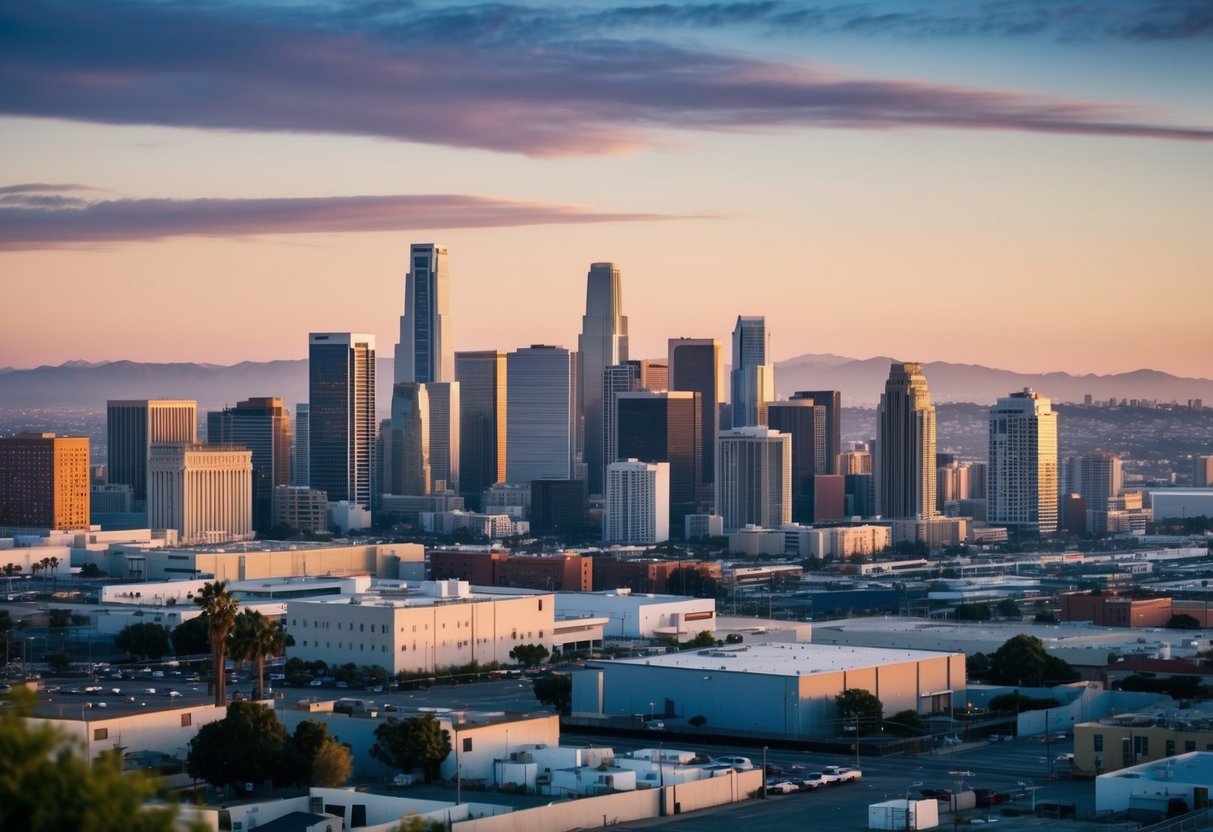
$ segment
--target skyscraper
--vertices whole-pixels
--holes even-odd
[[[459,481],[460,427],[460,384],[456,382],[432,382],[426,384],[429,412],[429,455],[432,485],[436,489],[459,491]]]
[[[263,397],[238,402],[235,407],[209,412],[207,419],[207,443],[233,443],[251,450],[252,504],[252,524],[255,531],[264,535],[273,527],[273,497],[276,486],[291,484],[291,425],[289,413],[279,398]]]
[[[669,340],[669,390],[700,393],[701,461],[699,499],[706,503],[713,498],[713,485],[716,469],[715,462],[716,442],[719,426],[720,343],[714,339],[675,338]]]
[[[479,511],[483,491],[506,478],[507,361],[505,351],[490,351],[455,352],[455,374],[460,386],[460,425],[459,490],[469,508]]]
[[[575,440],[574,383],[575,370],[573,356],[562,346],[534,345],[509,353],[507,357],[507,428],[506,481],[524,485],[540,479],[572,479]]]
[[[637,367],[639,371],[640,388],[654,392],[666,392],[669,388],[669,366],[668,359],[629,359],[626,363]]]
[[[825,469],[819,473],[830,474],[860,473],[839,470],[839,458],[842,452],[841,441],[841,392],[836,390],[811,390],[809,391],[797,391],[791,396],[791,400],[810,399],[817,405],[825,407]]]
[[[749,426],[722,432],[718,440],[717,469],[715,479],[716,511],[723,519],[726,531],[739,529],[751,524],[764,528],[775,529],[791,521],[791,436],[762,426]]]
[[[400,335],[395,354],[394,382],[454,382],[454,345],[449,306],[449,282],[446,247],[433,244],[412,244],[410,251],[410,270],[406,275],[404,309],[400,322]]]
[[[890,375],[878,406],[875,472],[877,512],[887,518],[930,517],[936,515],[936,414],[925,378],[918,363],[896,363],[891,366]]]
[[[296,403],[293,437],[292,485],[299,486],[308,486],[310,481],[309,476],[310,467],[309,456],[310,430],[309,405],[305,403]]]
[[[252,538],[252,451],[238,445],[216,444],[155,443],[150,448],[148,466],[148,522],[152,529],[176,529],[179,535],[179,542],[187,545],[245,540]]]
[[[382,462],[386,469],[381,473],[382,493],[398,495],[423,495],[431,492],[432,470],[429,457],[430,439],[428,385],[412,382],[394,384],[390,419],[380,439]]]
[[[1042,534],[1056,532],[1058,525],[1058,508],[1057,413],[1052,409],[1050,399],[1027,388],[1000,400],[989,410],[989,457],[987,496],[987,520],[991,523],[1017,528],[1021,531]]]
[[[791,437],[792,457],[792,522],[807,524],[814,522],[814,489],[816,476],[830,474],[826,452],[826,407],[817,404],[813,399],[801,397],[786,401],[769,403],[767,410],[767,426]]]
[[[198,438],[196,404],[194,400],[144,399],[140,400],[112,400],[107,402],[107,479],[110,484],[125,484],[131,486],[136,511],[145,510],[147,492],[147,462],[151,444],[162,442],[196,443]]]
[[[629,459],[608,464],[603,521],[603,542],[639,545],[651,545],[669,539],[669,464],[664,462],[652,463]]]
[[[1095,512],[1107,512],[1111,501],[1120,495],[1123,488],[1123,462],[1118,456],[1108,453],[1095,453],[1087,455],[1067,457],[1064,464],[1064,493],[1073,493],[1081,495],[1084,500],[1086,509]]]
[[[330,503],[346,501],[369,510],[371,506],[375,434],[375,338],[369,334],[328,332],[309,334],[310,487],[327,492]]]
[[[602,440],[603,446],[602,457],[604,465],[604,481],[599,487],[604,489],[602,493],[605,494],[605,467],[620,459],[617,448],[617,398],[618,394],[641,389],[641,368],[636,360],[609,366],[604,369],[602,380]]]
[[[88,530],[90,523],[90,454],[88,437],[62,437],[52,433],[22,433],[15,436],[0,438],[0,526],[63,530]]]
[[[577,398],[578,427],[590,492],[599,493],[603,479],[603,371],[610,366],[628,361],[628,322],[622,311],[622,294],[620,270],[615,264],[608,262],[592,263],[587,276],[586,304],[578,343],[577,362],[578,393]]]
[[[733,334],[733,348],[731,378],[731,411],[733,428],[765,424],[767,403],[774,400],[774,365],[769,362],[769,337],[763,316],[738,316]]]
[[[642,462],[666,462],[670,464],[669,481],[670,521],[676,530],[682,530],[684,516],[695,513],[702,479],[699,470],[702,464],[701,417],[698,394],[684,391],[655,393],[645,390],[617,394],[615,440],[618,457],[622,459],[636,459]]]

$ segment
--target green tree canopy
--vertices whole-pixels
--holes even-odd
[[[543,704],[553,707],[562,714],[568,714],[571,709],[572,680],[570,676],[563,674],[553,674],[536,680],[533,687],[536,698]]]
[[[543,644],[520,644],[511,650],[508,655],[517,662],[529,667],[537,666],[547,659],[550,655],[548,650]]]
[[[257,687],[255,693],[258,698],[264,698],[264,673],[265,659],[279,655],[284,652],[287,646],[293,644],[293,638],[288,635],[283,621],[267,619],[261,612],[247,609],[236,615],[230,637],[230,652],[234,659],[242,661],[253,661],[256,667],[257,677]]]
[[[449,734],[432,714],[427,713],[403,720],[389,719],[379,725],[374,732],[376,743],[372,746],[371,753],[374,758],[406,773],[420,768],[427,783],[440,775],[440,766],[452,750]]]
[[[700,632],[692,639],[687,642],[680,644],[680,649],[695,649],[716,646],[717,640],[713,632],[704,630]]]
[[[717,597],[719,585],[717,580],[704,574],[700,569],[694,567],[680,566],[669,573],[666,582],[666,591],[682,595],[704,598],[713,598]]]
[[[314,720],[304,720],[297,725],[295,731],[286,741],[284,752],[284,766],[282,778],[299,786],[338,787],[347,783],[352,770],[352,755],[349,746],[341,743],[339,738],[329,735],[327,725]]]
[[[210,646],[207,622],[204,616],[197,616],[181,623],[172,630],[170,637],[172,642],[174,654],[178,656],[196,655],[207,654],[210,650]]]
[[[997,603],[996,608],[1000,615],[1007,618],[1020,618],[1022,614],[1018,605],[1012,598],[1004,598]]]
[[[1067,661],[1048,655],[1040,639],[1026,634],[1020,634],[1006,641],[990,658],[990,669],[987,675],[987,680],[994,684],[1015,685],[1037,687],[1079,680],[1079,674]]]
[[[842,730],[851,730],[851,726],[857,726],[859,735],[866,734],[879,729],[883,713],[883,705],[880,699],[866,689],[852,688],[845,690],[833,699],[837,708]]]
[[[13,694],[8,707],[0,708],[0,794],[0,828],[32,832],[61,832],[65,830],[88,830],[92,832],[172,832],[175,828],[176,808],[144,808],[144,801],[154,796],[156,781],[140,772],[122,772],[122,761],[117,753],[106,753],[90,764],[54,725],[30,723],[26,719],[35,700],[24,691]]]
[[[926,733],[926,725],[916,710],[907,709],[898,712],[884,720],[885,729],[900,736],[920,736]]]
[[[194,599],[195,603],[202,608],[206,621],[215,682],[215,704],[222,707],[226,702],[226,683],[225,660],[227,649],[227,640],[234,626],[237,613],[238,601],[227,589],[226,581],[217,581],[204,584],[198,595]]]
[[[983,653],[979,652],[966,658],[966,668],[967,674],[975,676],[981,676],[988,672],[990,667],[990,658]]]
[[[160,624],[147,622],[127,625],[115,636],[115,643],[118,648],[135,657],[149,659],[155,661],[170,653],[169,630]]]
[[[286,731],[271,709],[257,703],[236,701],[229,704],[224,719],[202,726],[190,741],[186,767],[190,775],[219,787],[229,783],[238,787],[246,783],[262,783],[277,776],[280,782],[287,776],[284,764]]]

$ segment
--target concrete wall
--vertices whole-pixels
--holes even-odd
[[[74,702],[64,710],[66,719],[29,719],[31,723],[52,725],[80,744],[79,748],[87,753],[90,759],[120,747],[128,752],[149,750],[184,759],[188,744],[200,727],[226,717],[226,708],[207,705],[143,712],[137,712],[101,719],[90,718],[86,723],[79,718],[84,711],[84,702]],[[88,711],[89,717],[95,717],[98,711]]]

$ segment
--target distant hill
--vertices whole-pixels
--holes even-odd
[[[0,407],[80,407],[102,409],[107,399],[163,397],[196,398],[201,408],[213,408],[254,396],[278,396],[290,404],[307,400],[307,362],[303,359],[262,362],[245,362],[230,366],[189,363],[147,363],[124,361],[94,363],[71,361],[59,366],[0,370]],[[923,366],[935,402],[969,402],[987,404],[1027,385],[1059,401],[1081,401],[1086,393],[1103,400],[1113,397],[1184,401],[1198,397],[1213,406],[1213,380],[1182,378],[1150,369],[1112,375],[1026,374],[975,365],[931,362]],[[847,406],[870,407],[876,404],[893,360],[886,357],[863,359],[807,354],[777,364],[776,381],[781,398],[803,389],[839,389]],[[380,357],[377,367],[377,395],[380,411],[387,411],[394,369],[392,359]]]

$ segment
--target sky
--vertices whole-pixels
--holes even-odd
[[[409,244],[434,241],[448,246],[456,350],[577,343],[589,263],[610,260],[621,266],[633,357],[664,357],[669,336],[717,337],[726,347],[737,315],[765,315],[776,360],[807,353],[973,363],[1026,372],[1114,373],[1149,367],[1185,376],[1213,377],[1213,5],[1206,0],[1034,0],[861,2],[772,0],[560,3],[294,2],[290,0],[0,0],[0,367],[29,367],[75,360],[197,361],[217,364],[304,357],[308,331],[371,331],[383,356],[396,344]]]

